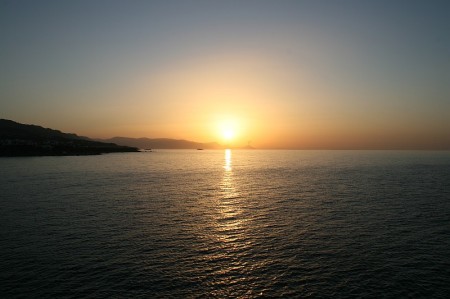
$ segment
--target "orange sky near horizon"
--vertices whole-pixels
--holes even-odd
[[[450,46],[447,4],[413,3],[406,10],[400,3],[348,1],[344,3],[320,1],[299,1],[213,2],[191,1],[109,2],[107,8],[84,1],[62,4],[12,1],[4,4],[0,13],[0,30],[5,46],[0,49],[0,117],[23,123],[39,125],[94,138],[110,138],[115,136],[183,139],[201,142],[216,142],[234,147],[309,149],[320,148],[381,148],[450,149],[450,95],[448,50]]]
[[[240,53],[233,55],[227,54],[214,56],[209,60],[204,58],[199,61],[192,59],[174,69],[168,69],[156,75],[139,74],[129,85],[113,90],[118,105],[106,107],[106,112],[117,113],[117,118],[100,119],[97,127],[90,126],[77,132],[91,137],[107,138],[115,136],[186,139],[201,142],[216,142],[236,147],[251,145],[256,148],[415,148],[422,148],[424,143],[439,148],[447,146],[450,135],[446,127],[446,112],[442,111],[440,115],[433,111],[427,112],[421,107],[408,106],[402,107],[395,100],[399,95],[391,90],[378,91],[368,96],[366,90],[348,86],[349,90],[342,91],[343,87],[330,86],[305,70],[278,73],[273,71],[273,56],[257,57]],[[234,132],[233,138],[228,140],[223,139],[223,131],[230,123]],[[379,98],[387,102],[379,106]],[[156,107],[154,99],[161,99]],[[72,129],[80,128],[78,123]],[[294,83],[290,78],[295,77]]]

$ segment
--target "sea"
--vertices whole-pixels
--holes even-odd
[[[155,150],[151,152],[109,154],[94,156],[0,158],[0,298],[449,298],[450,290],[450,151],[324,151],[268,150]]]

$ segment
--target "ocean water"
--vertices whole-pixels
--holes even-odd
[[[450,292],[450,152],[345,151],[231,151],[160,150],[149,153],[132,153],[68,157],[0,158],[0,298],[233,298],[275,297],[298,298],[446,298]]]

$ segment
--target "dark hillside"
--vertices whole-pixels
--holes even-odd
[[[21,124],[10,120],[0,119],[0,156],[33,156],[64,155],[90,155],[115,152],[134,152],[138,151],[135,147],[119,146],[113,143],[107,143],[89,140],[88,138],[79,136],[75,134],[64,133],[60,131],[33,125]]]

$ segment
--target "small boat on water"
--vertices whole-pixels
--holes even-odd
[[[203,148],[197,148],[197,150],[203,150]]]

